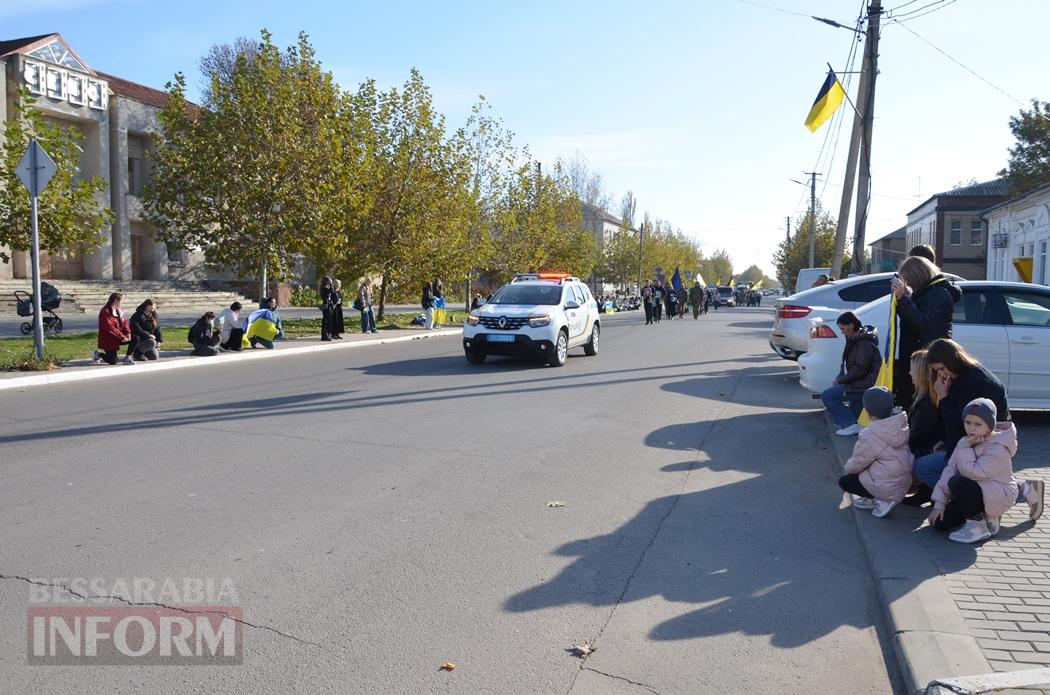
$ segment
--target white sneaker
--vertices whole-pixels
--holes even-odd
[[[897,505],[897,501],[883,500],[875,500],[874,508],[872,512],[872,515],[877,518],[883,518]]]
[[[962,543],[976,543],[990,538],[991,534],[987,525],[984,519],[968,519],[963,526],[949,535],[951,541]]]
[[[92,356],[92,361],[94,364],[98,364],[101,360],[99,352],[97,349],[93,349]]]
[[[989,531],[990,536],[994,536],[999,532],[1000,528],[1000,517],[986,517],[985,521]]]
[[[842,428],[836,431],[835,434],[841,436],[852,436],[858,434],[862,431],[863,427],[859,423],[855,423],[855,424]]]
[[[1030,507],[1029,519],[1034,521],[1040,518],[1043,512],[1045,486],[1043,480],[1030,480],[1025,482],[1028,487],[1028,491],[1024,498]]]
[[[134,360],[130,356],[126,356],[122,361],[122,364],[127,365],[134,365],[136,364]]]
[[[871,498],[859,497],[854,497],[853,503],[853,507],[862,510],[873,510],[876,506],[876,500]]]

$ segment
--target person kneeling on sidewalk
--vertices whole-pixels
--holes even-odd
[[[188,340],[193,347],[192,356],[214,356],[218,354],[216,347],[220,340],[220,334],[213,328],[215,313],[208,311],[189,329]]]
[[[872,509],[873,517],[884,518],[904,497],[912,483],[913,456],[908,446],[909,434],[907,415],[899,409],[894,409],[893,393],[882,387],[871,387],[863,394],[863,405],[871,420],[869,426],[860,432],[852,454],[845,464],[845,474],[839,480],[840,488],[856,497],[853,504],[857,509]]]
[[[934,508],[928,518],[930,525],[937,530],[948,531],[958,528],[948,536],[950,540],[963,543],[975,543],[989,538],[999,532],[1000,518],[1015,502],[1018,496],[1018,481],[1013,477],[1012,458],[1017,450],[1017,433],[1013,422],[996,422],[997,412],[995,404],[988,398],[976,398],[964,407],[963,423],[967,436],[959,441],[932,494]]]
[[[860,433],[862,427],[856,422],[861,412],[861,399],[865,391],[874,385],[882,362],[875,328],[863,325],[853,312],[848,311],[841,314],[835,321],[845,341],[839,374],[830,386],[822,392],[821,398],[831,420],[837,428],[835,435],[850,436]]]
[[[239,315],[242,306],[240,302],[233,302],[223,313],[220,318],[221,328],[221,338],[220,347],[226,350],[240,351],[242,348],[242,341],[244,334],[244,327]]]

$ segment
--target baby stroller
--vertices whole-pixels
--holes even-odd
[[[47,315],[43,316],[43,328],[45,335],[52,334],[56,335],[61,333],[63,329],[63,321],[53,312],[61,305],[61,295],[57,288],[47,282],[41,282],[41,308]],[[33,297],[30,293],[18,290],[14,292],[17,314],[22,317],[34,317]],[[28,335],[33,332],[33,320],[22,322],[20,329],[23,335]]]

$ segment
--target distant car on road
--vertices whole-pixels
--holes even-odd
[[[1007,389],[1011,409],[1050,409],[1050,316],[1050,287],[1013,282],[961,281],[957,283],[964,296],[955,306],[952,337],[999,377]],[[827,388],[838,374],[844,342],[833,318],[812,320],[808,350],[799,359],[800,385],[815,394]],[[887,295],[854,311],[862,324],[874,326],[878,332],[881,346],[884,351],[888,334],[889,300]]]
[[[772,349],[785,359],[795,360],[806,351],[809,341],[809,321],[816,318],[833,319],[844,311],[858,308],[871,301],[889,295],[893,272],[854,276],[799,292],[787,297],[775,300],[774,305],[776,312],[773,325],[769,335],[769,343]],[[958,281],[960,277],[945,273],[946,277]]]
[[[719,306],[735,307],[736,303],[734,292],[734,288],[727,286],[719,286],[715,294],[715,303]]]
[[[564,366],[569,348],[583,347],[586,355],[597,355],[600,335],[600,314],[598,304],[585,283],[574,277],[556,273],[518,274],[509,284],[502,287],[484,304],[468,314],[463,331],[463,343],[466,359],[472,364],[481,364],[489,354],[506,355],[533,355],[553,366]]]

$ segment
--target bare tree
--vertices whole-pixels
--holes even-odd
[[[250,62],[259,52],[259,42],[244,36],[236,37],[233,45],[226,43],[212,45],[199,62],[199,66],[202,78],[201,92],[203,103],[210,103],[213,97],[212,82],[216,80],[223,84],[229,84],[236,65],[238,56],[243,55]]]
[[[607,212],[612,205],[612,197],[606,192],[602,176],[597,172],[592,170],[588,161],[578,150],[570,161],[563,163],[571,189],[581,202]]]
[[[621,199],[620,214],[620,218],[627,229],[633,228],[635,223],[637,200],[632,191],[628,190]]]

